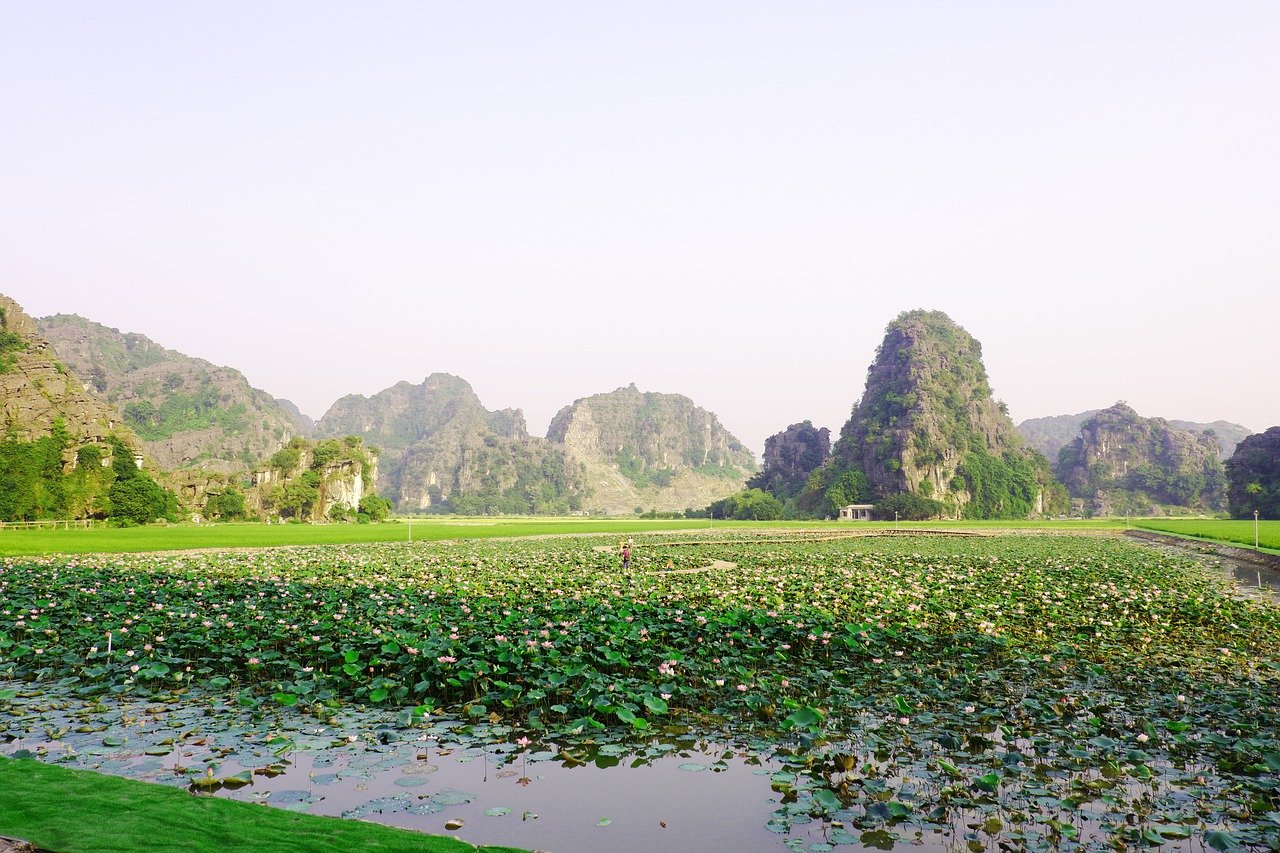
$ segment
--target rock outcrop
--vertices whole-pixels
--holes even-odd
[[[267,393],[251,387],[241,372],[167,349],[140,334],[121,332],[75,315],[56,315],[36,321],[57,354],[84,382],[84,390],[96,392],[115,407],[114,417],[134,430],[144,442],[147,455],[165,469],[191,468],[245,474],[299,432],[293,418]]]
[[[740,489],[757,467],[753,454],[720,424],[716,416],[682,395],[642,392],[633,385],[581,399],[562,409],[551,422],[547,440],[563,447],[569,459],[583,465],[591,492],[590,508],[612,514],[631,513],[636,507],[669,511],[703,507]]]
[[[770,493],[781,501],[795,497],[803,490],[811,474],[825,462],[830,453],[830,430],[826,428],[816,428],[809,420],[790,425],[787,429],[766,439],[763,462],[760,472],[751,478],[747,485],[752,488],[759,488]]]
[[[1084,501],[1086,511],[1101,515],[1161,513],[1171,507],[1217,510],[1226,505],[1226,474],[1219,456],[1220,447],[1213,434],[1187,432],[1160,418],[1143,418],[1122,401],[1089,417],[1082,425],[1080,434],[1060,452],[1055,472],[1076,499]]]
[[[314,440],[295,438],[253,473],[253,486],[246,503],[246,511],[263,519],[291,518],[311,522],[340,519],[356,513],[363,498],[373,493],[378,474],[378,454],[355,435],[340,439]]]
[[[890,323],[867,377],[865,389],[833,451],[834,466],[863,473],[875,500],[904,493],[939,502],[948,515],[979,518],[1016,518],[1059,510],[1060,487],[1054,483],[1047,460],[1029,447],[1011,422],[1003,404],[994,400],[977,341],[942,312],[918,310],[904,313]]]

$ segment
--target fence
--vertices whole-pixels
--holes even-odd
[[[103,523],[92,519],[64,519],[60,520],[50,519],[45,520],[0,522],[0,530],[11,529],[69,529],[76,528],[87,529]]]

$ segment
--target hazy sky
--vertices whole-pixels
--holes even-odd
[[[243,372],[252,383],[318,417],[338,398],[445,371],[467,378],[488,408],[522,407],[535,434],[571,400],[624,385],[688,395],[759,453],[766,436],[806,417],[837,432],[858,397],[885,325],[904,309],[943,309],[983,343],[987,373],[1015,419],[1083,411],[1125,399],[1143,415],[1239,422],[1258,430],[1280,423],[1276,330],[1280,315],[1280,2],[970,2],[386,3],[4,2],[0,9],[0,289],[35,315],[73,312]]]

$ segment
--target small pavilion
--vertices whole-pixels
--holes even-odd
[[[844,521],[871,521],[871,512],[875,506],[868,504],[850,504],[841,508],[840,513],[839,520]]]

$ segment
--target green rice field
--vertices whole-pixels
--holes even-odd
[[[1253,547],[1255,539],[1255,523],[1251,520],[1197,519],[1142,519],[1134,522],[1136,527],[1221,542],[1236,543]],[[1261,548],[1280,552],[1280,521],[1264,521],[1257,522],[1257,533],[1258,543]]]

